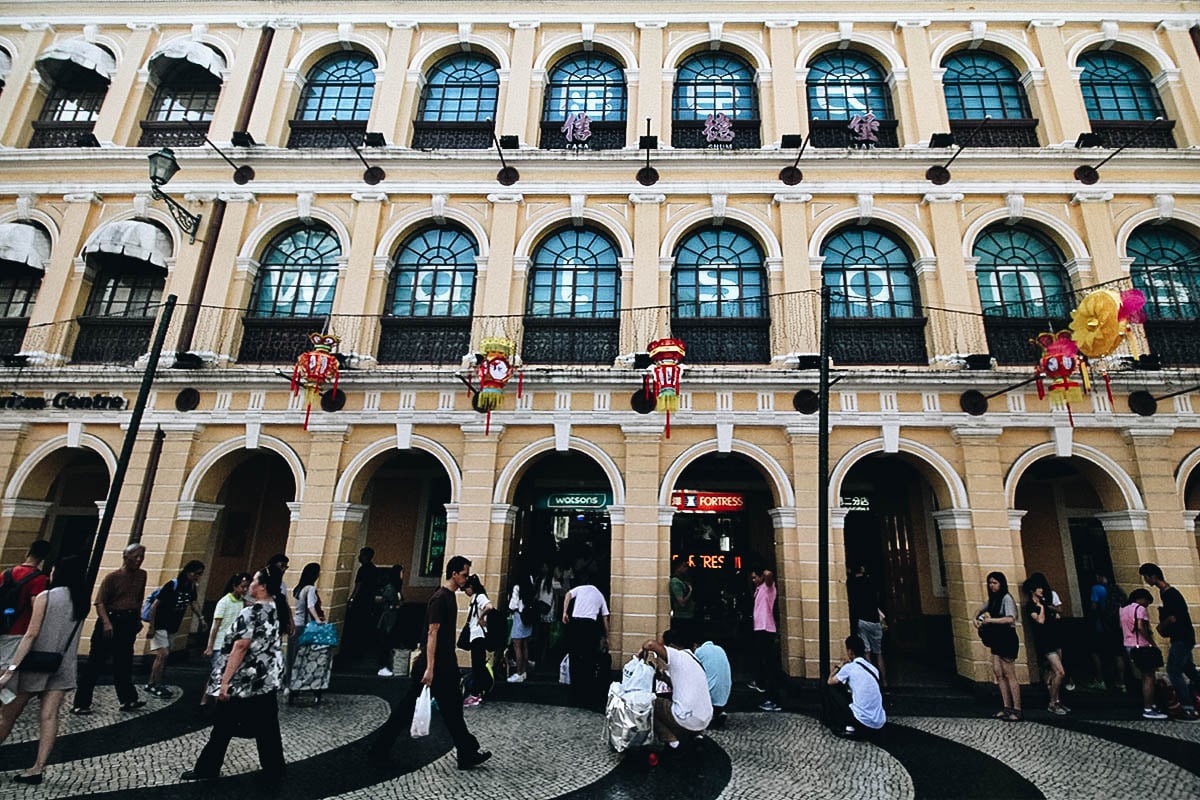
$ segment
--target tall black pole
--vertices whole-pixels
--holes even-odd
[[[818,553],[819,676],[822,687],[827,680],[831,665],[830,635],[829,556],[829,411],[829,317],[830,287],[822,286],[820,293],[821,302],[820,319],[820,350],[818,428]]]
[[[94,587],[129,463],[147,403],[168,328],[177,300],[176,295],[167,295],[152,345],[140,388],[128,425],[122,448],[116,463],[104,509],[97,531],[86,578],[86,588],[89,595]]]

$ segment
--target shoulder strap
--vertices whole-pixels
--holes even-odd
[[[855,659],[853,663],[857,664],[871,675],[880,686],[882,688],[880,677],[876,669],[863,659],[860,657]]]

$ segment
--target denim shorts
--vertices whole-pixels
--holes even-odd
[[[858,634],[864,643],[867,652],[876,654],[881,653],[882,646],[883,628],[882,624],[878,622],[871,622],[863,620],[857,620],[857,626]]]

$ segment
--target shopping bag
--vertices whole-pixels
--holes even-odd
[[[638,657],[634,656],[623,666],[620,687],[622,692],[641,691],[652,692],[654,687],[654,668]]]
[[[415,738],[427,736],[430,730],[432,703],[429,686],[424,686],[418,698],[414,711],[412,724],[410,730],[410,737]]]
[[[559,671],[559,683],[569,685],[571,681],[570,678],[569,654],[564,656],[560,664]]]

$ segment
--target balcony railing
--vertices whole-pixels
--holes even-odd
[[[438,319],[434,318],[424,319],[384,317],[381,321],[381,333],[376,361],[381,364],[457,364],[463,356],[470,352],[471,321],[467,318]]]
[[[1039,346],[1033,341],[1041,332],[1065,330],[1070,324],[1069,318],[1033,317],[1005,317],[986,315],[984,319],[984,326],[989,352],[996,360],[998,365],[1034,365],[1042,354]]]
[[[142,133],[138,143],[140,147],[177,147],[200,146],[204,144],[204,137],[208,128],[208,122],[192,123],[180,121],[157,121],[145,120],[140,122]]]
[[[290,364],[310,348],[306,338],[310,332],[326,330],[326,318],[265,318],[245,317],[243,321],[243,336],[237,360],[243,363]]]
[[[412,148],[424,150],[449,149],[489,149],[492,145],[492,124],[488,122],[441,122],[413,121],[414,133]]]
[[[966,143],[968,135],[972,137],[967,147],[975,148],[1016,147],[1039,147],[1037,132],[1039,119],[1030,119],[993,119],[972,135],[979,126],[980,120],[968,119],[950,120],[950,129],[959,143]]]
[[[93,146],[93,140],[91,136],[95,123],[91,121],[77,122],[65,122],[36,120],[32,122],[33,134],[29,146],[31,148],[59,148]]]
[[[578,364],[611,365],[618,354],[619,323],[618,319],[574,319],[525,317],[524,332],[520,352],[521,358],[525,363],[548,364]]]
[[[907,319],[852,319],[841,318],[829,320],[830,352],[834,363],[840,365],[927,365],[928,361],[924,330],[927,320],[923,318]]]
[[[21,350],[28,323],[28,318],[0,318],[0,355],[8,355],[17,353]]]
[[[770,320],[765,318],[743,319],[713,319],[673,319],[671,323],[671,335],[682,340],[686,347],[686,362],[692,364],[765,364],[771,361],[770,332]]]
[[[1178,320],[1148,319],[1143,326],[1152,352],[1158,355],[1163,367],[1189,367],[1200,366],[1200,320],[1196,319]]]
[[[346,148],[350,147],[348,140],[360,146],[367,128],[367,121],[345,120],[328,121],[324,120],[291,120],[289,124],[291,129],[287,147],[291,149],[313,149]]]
[[[542,121],[541,127],[540,149],[559,149],[585,151],[620,149],[624,147],[626,142],[626,123],[622,121],[600,122],[590,122],[591,137],[587,141],[570,143],[561,129],[563,123],[559,121]]]
[[[731,125],[734,136],[733,141],[726,143],[711,143],[706,140],[704,132],[706,120],[673,120],[672,125],[671,147],[720,150],[725,149],[756,149],[761,148],[760,120],[732,120]]]
[[[155,317],[126,318],[122,317],[81,317],[76,320],[79,329],[71,359],[75,364],[131,364],[149,351],[152,331],[155,323]]]
[[[1123,146],[1138,148],[1164,148],[1171,149],[1177,147],[1172,133],[1176,122],[1168,119],[1157,123],[1151,130],[1145,130],[1149,122],[1145,121],[1104,120],[1092,120],[1090,123],[1092,131],[1100,136],[1104,148],[1117,148]]]
[[[810,144],[817,148],[851,148],[855,149],[898,148],[898,122],[894,120],[878,120],[879,126],[876,143],[859,141],[849,126],[849,120],[810,120]]]

